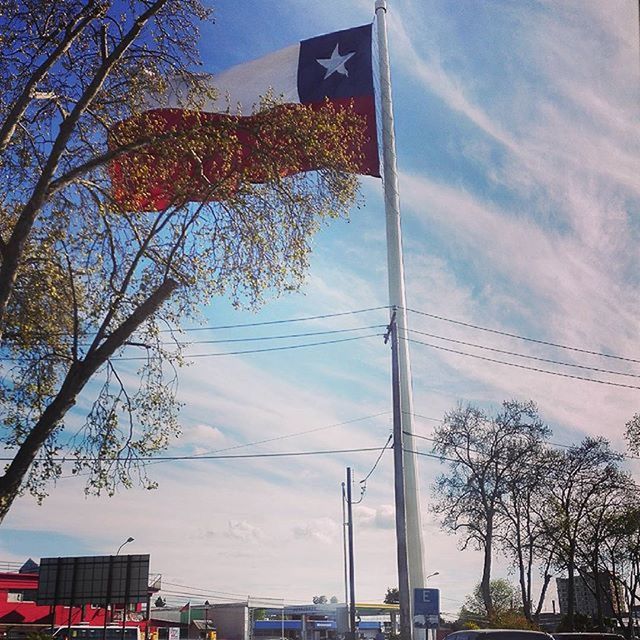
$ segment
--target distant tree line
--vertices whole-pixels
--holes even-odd
[[[604,437],[586,437],[578,445],[565,447],[550,442],[551,430],[541,419],[534,403],[510,401],[503,404],[494,415],[473,406],[461,406],[447,414],[434,436],[434,450],[448,467],[437,479],[435,486],[436,501],[433,508],[440,518],[442,527],[460,536],[462,549],[473,546],[483,552],[483,571],[476,595],[489,625],[504,613],[497,604],[492,586],[492,561],[495,553],[508,557],[517,577],[521,610],[528,623],[537,623],[552,576],[560,574],[568,576],[568,605],[565,625],[570,631],[576,627],[575,595],[576,579],[582,576],[598,604],[593,626],[605,630],[605,610],[613,609],[621,627],[633,626],[633,618],[622,615],[640,600],[640,507],[637,500],[639,488],[628,472],[622,468],[623,455],[615,451]],[[627,423],[626,434],[630,454],[640,453],[640,417],[636,416]],[[612,589],[597,588],[604,581],[611,581]]]

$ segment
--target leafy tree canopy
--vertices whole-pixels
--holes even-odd
[[[480,582],[476,585],[472,593],[467,597],[459,615],[459,619],[472,621],[482,626],[498,627],[504,625],[510,625],[503,628],[516,628],[526,620],[522,614],[522,607],[518,589],[508,581],[504,579],[491,579],[490,584],[490,592],[493,605],[493,613],[489,614],[486,608]]]
[[[137,481],[150,488],[156,485],[146,476],[143,460],[167,447],[178,432],[175,372],[185,363],[180,323],[200,320],[200,310],[215,296],[227,295],[236,305],[255,307],[268,297],[299,287],[307,269],[310,238],[324,221],[345,215],[356,200],[358,182],[353,174],[362,140],[362,124],[356,117],[330,108],[280,109],[267,95],[258,110],[271,110],[274,119],[252,118],[246,125],[231,116],[216,126],[204,120],[189,131],[161,133],[153,116],[140,116],[149,95],[163,95],[169,78],[179,76],[200,95],[216,95],[198,69],[197,27],[210,13],[198,0],[0,0],[2,22],[0,79],[0,316],[2,445],[13,458],[0,477],[0,522],[19,493],[29,491],[42,500],[50,481],[60,476],[65,466],[87,477],[87,492],[110,494]],[[112,192],[110,170],[119,163],[145,194],[151,189],[152,173],[176,187],[161,211],[146,211],[143,198],[133,201]],[[259,127],[244,133],[264,141],[275,133],[319,170],[285,177],[297,155],[285,157],[282,145],[258,144],[251,170],[236,164],[241,126]],[[212,145],[223,176],[195,194],[188,192]],[[85,419],[71,429],[66,415],[86,388]],[[181,180],[173,171],[188,158],[190,177]],[[345,149],[344,138],[356,140],[354,148]]]
[[[394,604],[399,603],[399,589],[396,587],[388,587],[384,599],[384,604]]]

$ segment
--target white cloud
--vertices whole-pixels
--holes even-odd
[[[388,504],[384,504],[375,508],[359,505],[355,508],[355,518],[357,525],[365,528],[376,529],[395,529],[395,510],[393,506]]]
[[[192,426],[183,426],[183,431],[179,441],[183,445],[188,444],[193,446],[193,454],[199,455],[228,445],[230,441],[224,433],[217,427],[206,424],[199,423]]]
[[[327,545],[335,544],[340,538],[341,529],[339,523],[328,517],[314,519],[303,526],[295,526],[293,529],[294,536],[299,539],[307,539]]]
[[[232,538],[246,543],[259,542],[263,540],[264,535],[261,529],[245,521],[230,520],[228,523],[227,535]]]

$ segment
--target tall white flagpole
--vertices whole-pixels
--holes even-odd
[[[399,331],[398,359],[400,383],[401,422],[403,434],[407,545],[410,594],[417,588],[424,587],[424,568],[419,493],[417,478],[416,459],[412,425],[413,407],[408,343],[406,339],[407,319],[401,232],[399,192],[396,158],[390,72],[386,27],[387,0],[376,0],[375,9],[377,24],[379,57],[383,166],[383,177],[386,223],[389,298],[390,306],[397,309],[396,315]]]

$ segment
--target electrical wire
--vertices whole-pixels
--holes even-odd
[[[419,456],[437,459],[441,461],[455,462],[458,463],[462,461],[442,456],[402,447],[404,452],[414,454]],[[640,494],[640,486],[624,484],[619,485],[609,485],[608,489],[619,489]],[[534,463],[523,463],[525,464],[534,465]],[[476,451],[471,450],[476,453],[481,453]]]
[[[191,585],[185,585],[177,583],[170,582],[163,579],[162,581],[162,585],[167,585],[180,588],[186,590],[179,593],[182,593],[188,592],[193,592],[197,595],[201,593],[204,594],[222,594],[226,596],[246,597],[247,593],[243,594],[239,593],[222,591],[218,590],[212,590],[207,588],[199,587]],[[161,590],[165,591],[164,588]]]
[[[388,447],[392,440],[393,436],[394,435],[390,434],[385,445],[384,446],[381,451],[372,468],[364,479],[360,480],[360,484],[366,485],[367,480],[368,480],[375,470]]]
[[[452,343],[468,346],[506,355],[510,355],[546,363],[577,368],[602,373],[636,378],[640,378],[640,374],[616,371],[556,360],[538,357],[507,350],[490,347],[484,345],[446,337],[430,333],[417,330],[410,330],[404,334],[417,334],[422,335]]]
[[[173,456],[156,456],[150,457],[142,456],[134,458],[136,462],[145,462],[158,460],[171,461],[191,461],[214,460],[226,460],[260,458],[300,457],[318,455],[356,453],[375,451],[382,451],[383,447],[364,447],[362,448],[339,449],[284,452],[264,453],[229,455],[215,455],[199,456],[195,455]],[[60,462],[93,461],[93,458],[71,457],[67,458],[63,457],[40,457],[33,459],[40,462],[45,461]],[[106,462],[132,461],[128,458],[113,457],[109,458],[104,457],[99,460]],[[0,457],[0,461],[11,461],[14,457]]]
[[[414,309],[406,308],[406,311],[450,323],[474,329],[530,342],[534,343],[596,356],[640,364],[640,359],[600,352],[593,350],[565,345],[564,344],[532,338],[504,331],[494,329],[466,322],[445,317]]]
[[[351,504],[354,505],[360,504],[364,499],[367,489],[367,481],[373,473],[378,465],[383,455],[387,449],[394,435],[390,434],[385,444],[380,453],[373,466],[369,472],[363,480],[360,480],[360,496],[359,500],[355,502],[351,500]],[[344,492],[343,490],[343,499],[345,499]]]
[[[186,328],[176,327],[158,330],[161,333],[186,333],[206,331],[213,331],[231,329],[239,329],[251,327],[267,326],[302,322],[342,317],[352,315],[357,315],[370,312],[389,309],[389,305],[380,306],[346,311],[327,314],[322,314],[275,320],[223,325],[216,325],[201,327],[190,327]],[[72,337],[72,334],[65,332],[56,332],[52,334],[61,337],[67,336]],[[96,331],[89,331],[84,335],[96,335]]]
[[[231,329],[251,327],[266,326],[308,321],[341,317],[351,315],[356,315],[373,311],[385,310],[389,308],[388,306],[380,306],[376,307],[366,308],[330,314],[325,314],[285,319],[247,323],[243,323],[203,327],[197,327],[181,329],[182,332],[197,332],[201,331]],[[176,332],[176,329],[165,329],[160,332]]]
[[[458,459],[450,458],[442,455],[434,454],[428,454],[424,452],[414,451],[403,449],[409,453],[413,453],[427,457],[436,458],[442,461],[452,462],[457,463],[462,462]],[[432,437],[426,436],[419,434],[403,431],[403,434],[427,441],[434,442],[437,440]],[[552,442],[548,442],[550,445],[570,450],[578,448],[578,445],[570,445]],[[640,457],[621,453],[614,452],[622,459],[629,460],[638,460]],[[478,450],[469,448],[468,451],[480,455],[487,455],[486,453]],[[640,491],[640,487],[633,490]],[[534,464],[532,463],[523,463],[526,464]],[[627,487],[619,487],[622,488],[629,488]]]
[[[274,340],[293,339],[316,336],[349,333],[374,329],[382,329],[387,325],[379,324],[360,327],[299,333],[295,334],[285,334],[270,336],[254,336],[239,338],[226,338],[214,340],[197,340],[186,343],[189,346],[197,344],[219,344],[249,342]],[[170,345],[176,343],[170,342],[163,342],[162,345]]]
[[[413,412],[409,415],[426,420],[442,423],[443,419],[439,418],[435,418],[426,416]],[[404,412],[402,413],[406,413],[408,412]]]
[[[382,334],[377,333],[347,338],[300,344],[266,348],[225,352],[190,354],[184,354],[182,357],[186,359],[197,358],[203,358],[229,356],[272,352],[312,347],[342,343],[382,336]],[[130,357],[124,356],[122,357],[114,357],[110,359],[113,361],[144,361],[159,358],[158,356],[146,356]]]
[[[406,453],[410,453],[439,460],[439,461],[460,462],[452,458],[445,457],[437,454],[433,454],[411,449],[405,448],[403,446],[403,451]]]
[[[439,350],[455,354],[469,357],[485,361],[504,365],[512,367],[565,378],[578,380],[605,385],[623,388],[640,390],[640,386],[590,378],[573,374],[563,373],[509,362],[452,349],[418,340],[403,337],[402,339],[412,343],[418,344]]]
[[[275,437],[247,443],[239,444],[228,447],[213,450],[199,454],[193,454],[194,459],[203,456],[215,454],[247,447],[254,446],[287,439],[342,426],[379,417],[384,415],[388,415],[391,411],[386,411],[377,413],[323,426]],[[149,465],[160,464],[171,461],[154,456],[152,460],[147,463]],[[88,472],[60,476],[61,479],[91,475]]]
[[[247,443],[239,444],[194,455],[196,457],[215,454],[247,447],[260,445],[283,440],[308,434],[326,430],[378,417],[389,414],[390,410],[366,416],[355,418],[337,423],[332,424],[274,437],[251,442]],[[151,464],[164,462],[164,460],[155,459]]]
[[[446,422],[442,419],[429,417],[413,412],[402,412],[405,414],[411,415],[418,418],[442,423]],[[552,441],[546,443],[556,447],[567,449],[575,449],[580,445],[560,443]],[[618,454],[625,459],[632,460],[640,460],[640,456],[636,456],[628,454],[620,453]],[[436,441],[432,438],[431,438],[413,433],[404,432],[410,435],[427,440]]]
[[[544,443],[552,446],[569,450],[577,449],[580,445],[570,444],[571,445],[549,441]],[[436,442],[435,438],[405,431],[403,431],[403,434],[427,441]],[[623,459],[630,460],[638,460],[640,457],[622,453],[614,452]],[[487,455],[483,452],[471,448],[467,449],[472,453],[475,453],[479,455]],[[442,457],[441,459],[443,460],[459,462],[458,460]]]
[[[225,596],[213,595],[207,592],[198,593],[194,593],[190,591],[185,591],[185,592],[170,590],[162,588],[161,592],[167,596],[176,599],[184,598],[185,599],[201,598],[209,600],[216,600],[222,602],[237,602],[240,598]],[[246,594],[243,597],[244,600],[248,599]]]
[[[210,597],[219,598],[230,596],[240,597],[244,599],[251,598],[266,600],[283,601],[282,597],[254,595],[243,593],[239,593],[216,590],[190,585],[183,585],[178,583],[174,583],[163,579],[162,584],[180,588],[183,591],[161,589],[161,593],[170,592],[174,595],[186,595],[206,597],[212,594],[222,594],[222,596],[214,595]],[[306,600],[292,599],[287,598],[287,600],[298,602],[306,603]]]

